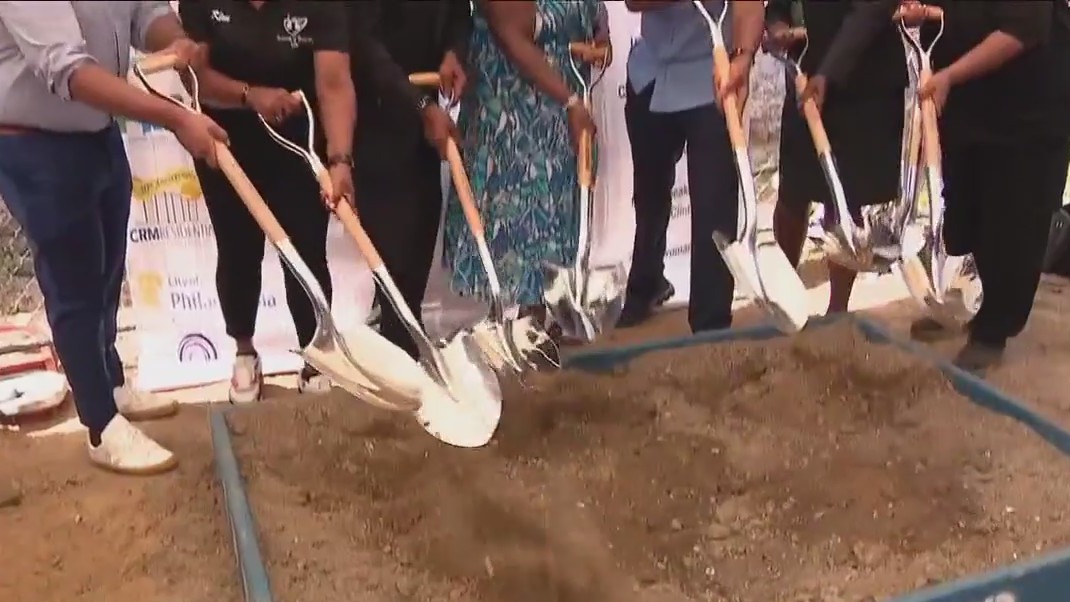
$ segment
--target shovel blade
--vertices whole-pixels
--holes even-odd
[[[622,264],[595,267],[591,270],[582,284],[584,291],[582,309],[586,314],[589,322],[593,323],[596,333],[602,333],[613,328],[619,319],[622,312],[625,299],[625,291],[627,283],[627,272]]]
[[[469,334],[461,332],[446,344],[438,347],[435,360],[436,370],[442,377],[443,383],[431,382],[424,388],[420,408],[416,414],[418,422],[427,432],[441,441],[454,446],[471,448],[484,446],[491,440],[500,422],[502,411],[502,395],[496,374],[484,360],[477,343]]]
[[[404,365],[395,365],[395,374],[383,374],[383,369],[369,370],[352,358],[339,341],[326,332],[327,336],[317,336],[300,354],[304,361],[329,379],[336,385],[372,406],[391,411],[414,411],[419,408],[420,376],[411,372],[412,367],[420,370],[406,354],[405,358],[411,366],[408,374],[398,374],[405,371]],[[371,340],[372,344],[384,345],[403,353],[384,339],[380,341]],[[387,384],[394,381],[403,382],[404,386],[392,387]],[[357,337],[362,345],[366,343],[365,337]],[[382,349],[388,356],[393,355],[389,350]]]
[[[761,245],[754,254],[744,245],[738,242],[729,242],[719,233],[715,233],[714,240],[738,287],[769,314],[777,328],[786,333],[799,332],[809,320],[808,294],[795,269],[776,245]]]
[[[974,270],[970,268],[963,258],[948,258],[958,260],[949,269],[957,271],[953,286],[942,294],[933,290],[929,273],[920,257],[914,256],[903,259],[898,268],[910,294],[917,304],[933,318],[948,328],[959,329],[974,316],[979,308],[983,297],[979,278]]]

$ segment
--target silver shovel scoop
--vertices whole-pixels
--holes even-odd
[[[470,331],[489,361],[496,370],[509,370],[519,374],[548,367],[560,368],[556,345],[545,331],[535,325],[533,318],[529,317],[510,319],[506,315],[500,284],[486,240],[483,222],[460,154],[455,142],[451,140],[448,147],[447,157],[453,182],[469,228],[476,241],[479,256],[488,279],[490,298],[490,315],[472,326]]]
[[[724,102],[723,111],[734,152],[740,187],[739,207],[742,219],[734,239],[721,232],[714,232],[713,239],[738,287],[760,307],[769,314],[777,328],[786,333],[798,332],[807,324],[810,315],[807,289],[795,269],[775,242],[759,245],[757,238],[757,193],[745,136],[743,130],[741,108],[735,95],[730,93]],[[730,61],[721,29],[729,5],[726,1],[718,19],[714,20],[700,0],[692,3],[705,21],[712,39],[714,67],[719,77],[727,77],[730,67]]]
[[[501,419],[501,393],[496,374],[484,361],[476,340],[462,331],[447,340],[433,343],[404,299],[350,203],[344,200],[334,208],[334,212],[365,258],[378,284],[420,350],[425,373],[420,392],[421,405],[416,413],[419,422],[426,431],[445,443],[461,447],[480,447],[490,441]],[[284,137],[261,118],[262,123],[275,141],[304,160],[316,177],[326,197],[332,196],[333,187],[327,169],[313,150],[315,124],[313,110],[302,92],[293,92],[302,101],[307,121],[307,147],[303,147]]]
[[[350,347],[335,325],[323,290],[258,191],[225,145],[217,143],[216,154],[220,169],[235,189],[247,209],[276,249],[286,268],[292,272],[305,290],[313,305],[317,322],[317,330],[310,344],[298,352],[307,363],[317,369],[334,383],[370,405],[393,411],[415,411],[420,409],[421,392],[420,371],[406,354],[366,327],[358,328],[352,335],[359,340],[357,347]],[[134,74],[147,91],[192,112],[200,112],[198,81],[193,69],[187,70],[192,106],[187,106],[157,90],[148,80],[147,74],[174,68],[175,56],[167,54],[155,54],[145,58],[133,67]]]
[[[623,264],[591,266],[591,231],[594,214],[593,189],[593,142],[589,132],[581,136],[577,158],[579,193],[579,223],[576,259],[571,268],[547,262],[543,265],[544,301],[550,315],[566,337],[589,342],[616,324],[622,311],[627,278],[627,273]],[[584,43],[571,43],[570,48],[570,69],[582,89],[582,101],[589,110],[591,89],[603,78],[609,57],[607,49]],[[577,60],[600,64],[599,75],[591,84],[583,76]]]
[[[910,293],[917,303],[938,321],[952,328],[960,327],[975,315],[983,298],[979,280],[971,256],[956,257],[948,255],[943,238],[944,205],[940,139],[935,105],[931,99],[920,101],[921,129],[921,148],[924,166],[923,174],[929,205],[929,217],[927,227],[916,214],[909,219],[903,233],[902,255],[899,268]],[[900,7],[894,17],[899,23],[900,33],[915,53],[920,72],[918,79],[920,87],[932,76],[931,55],[944,30],[944,15],[940,7],[910,4]],[[919,33],[912,30],[910,26],[925,21],[937,21],[940,25],[939,31],[928,45],[923,45]]]

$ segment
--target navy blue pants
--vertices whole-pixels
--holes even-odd
[[[0,135],[0,195],[28,239],[58,358],[63,364],[81,421],[95,439],[117,413],[112,389],[125,383],[122,365],[116,349],[117,321],[125,263],[127,227],[131,200],[131,175],[120,132],[116,125],[95,133],[66,133],[34,132]]]

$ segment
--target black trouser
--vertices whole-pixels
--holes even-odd
[[[1070,158],[1070,140],[1060,139],[1014,144],[946,144],[944,150],[943,162],[946,204],[944,234],[948,252],[953,255],[973,253],[984,294],[982,306],[970,325],[971,339],[998,346],[1022,331],[1030,315],[1042,268],[1052,213],[1060,205]]]
[[[419,319],[429,276],[434,260],[434,250],[441,217],[443,199],[441,161],[438,155],[424,140],[420,120],[414,109],[392,103],[374,103],[366,96],[361,105],[357,136],[356,206],[364,226],[407,305]],[[382,311],[379,330],[382,336],[415,358],[419,356],[418,348],[382,290],[377,286],[376,299]]]
[[[332,292],[326,253],[328,213],[320,197],[319,188],[309,167],[297,156],[274,142],[252,115],[223,119],[231,141],[231,151],[286,232],[298,253],[308,266],[330,300]],[[217,251],[216,288],[228,335],[236,339],[251,339],[254,333],[262,287],[261,269],[265,246],[265,236],[223,173],[198,163],[195,168],[202,187],[207,209],[214,228]],[[312,304],[298,280],[284,267],[284,280],[287,302],[294,324],[299,344],[303,348],[313,339],[317,324]],[[304,143],[299,130],[304,127],[303,119],[295,118],[284,133],[298,144]]]
[[[634,175],[633,184],[636,227],[631,268],[628,283],[628,298],[641,302],[654,296],[663,276],[666,247],[666,231],[672,211],[672,191],[678,163],[686,145],[691,214],[691,289],[689,309],[689,324],[694,332],[726,328],[731,325],[731,310],[735,281],[711,239],[714,231],[721,231],[731,239],[735,237],[738,211],[738,177],[723,115],[714,104],[674,113],[653,113],[649,109],[653,86],[634,94],[629,83],[625,109],[626,123],[630,141]]]

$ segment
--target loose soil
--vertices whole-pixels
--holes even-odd
[[[141,478],[110,475],[90,466],[86,457],[84,434],[61,435],[32,439],[23,434],[0,431],[0,498],[14,486],[20,493],[6,506],[0,504],[0,600],[7,602],[237,602],[241,599],[229,531],[215,479],[206,407],[184,407],[178,418],[146,425],[146,431],[180,455],[180,468],[169,475]]]
[[[279,602],[442,602],[682,602],[686,601],[823,602],[874,600],[1002,565],[1070,543],[1068,461],[1020,424],[984,411],[955,393],[936,371],[891,348],[872,345],[845,323],[805,332],[792,340],[707,346],[651,354],[610,375],[563,373],[507,389],[505,417],[495,443],[479,451],[446,448],[413,425],[338,396],[282,400],[232,415],[232,426]]]

